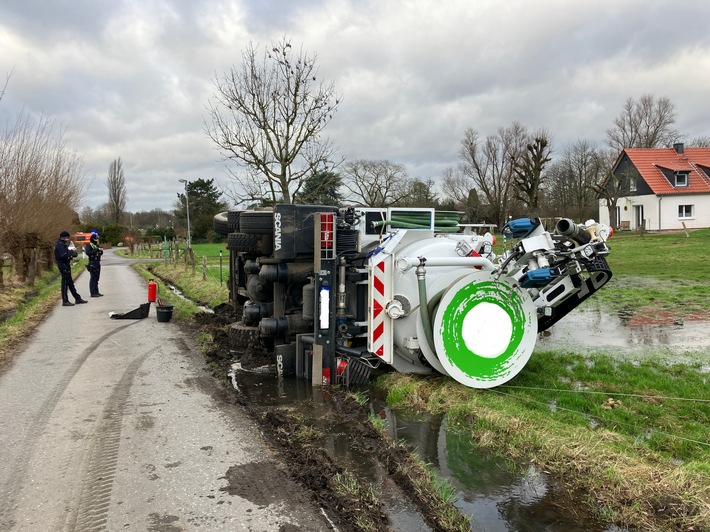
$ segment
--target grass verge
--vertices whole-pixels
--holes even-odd
[[[650,530],[706,530],[710,523],[710,448],[707,441],[707,428],[710,424],[710,405],[707,401],[707,376],[690,366],[666,368],[650,363],[626,366],[604,356],[586,358],[546,353],[509,386],[488,390],[472,390],[444,377],[427,378],[390,373],[379,378],[376,385],[386,391],[391,406],[447,415],[450,430],[462,431],[477,445],[519,463],[532,463],[557,475],[570,490],[587,492],[589,504],[604,518],[626,526]],[[695,402],[679,398],[700,400]]]
[[[153,279],[158,285],[158,297],[166,303],[173,305],[173,317],[179,320],[188,321],[197,313],[202,311],[201,307],[212,309],[228,301],[228,285],[210,277],[205,280],[200,272],[193,273],[191,268],[184,265],[171,263],[166,264],[160,260],[153,263],[137,263],[133,266],[146,280]],[[186,297],[181,296],[169,287],[173,286]]]

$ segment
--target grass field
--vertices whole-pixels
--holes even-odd
[[[642,237],[637,233],[618,233],[607,242],[611,250],[608,261],[614,275],[608,286],[599,292],[590,300],[589,304],[615,312],[625,308],[647,313],[649,317],[660,316],[687,318],[710,319],[708,304],[710,300],[710,230],[699,230],[688,233],[659,234],[647,233]]]

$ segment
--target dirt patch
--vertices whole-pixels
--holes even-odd
[[[258,422],[266,437],[280,455],[291,477],[310,492],[314,501],[325,509],[338,528],[345,532],[366,530],[379,531],[390,530],[387,508],[383,506],[382,497],[374,496],[370,486],[365,486],[323,446],[319,444],[320,437],[307,420],[285,407],[275,406],[266,410],[251,404],[245,396],[234,394],[235,400]],[[401,445],[390,442],[369,420],[365,409],[346,391],[335,388],[327,393],[327,417],[338,424],[338,430],[346,430],[351,447],[381,465],[380,469],[385,472],[417,509],[424,521],[435,531],[470,530],[470,522],[452,503],[441,500],[431,484],[429,474],[417,460]],[[205,314],[198,317],[192,325],[211,335],[214,341],[207,347],[206,356],[215,376],[226,383],[225,377],[233,362],[256,366],[273,361],[271,356],[266,356],[257,344],[253,351],[243,350],[236,352],[230,349],[228,328],[235,315],[229,307],[215,309],[215,314]],[[442,514],[447,514],[449,519],[442,519]]]

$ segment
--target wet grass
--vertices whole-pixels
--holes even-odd
[[[669,365],[661,361],[619,361],[607,356],[586,357],[569,353],[536,353],[524,370],[508,385],[489,390],[471,390],[447,378],[389,374],[378,379],[377,386],[387,391],[389,404],[394,408],[425,410],[435,414],[447,414],[450,429],[466,432],[473,443],[520,464],[533,463],[559,476],[572,489],[580,488],[592,494],[587,502],[603,517],[620,524],[650,530],[679,529],[702,530],[710,524],[710,442],[708,436],[710,421],[710,399],[707,370],[699,365]]]
[[[612,252],[606,257],[613,273],[613,277],[608,286],[596,293],[588,304],[595,307],[615,311],[626,308],[642,311],[651,315],[666,314],[678,317],[696,316],[706,318],[710,316],[707,306],[710,294],[710,229],[678,233],[646,233],[642,236],[637,233],[618,233],[607,242]]]

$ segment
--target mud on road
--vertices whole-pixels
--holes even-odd
[[[236,319],[230,306],[224,305],[215,309],[215,313],[199,315],[195,324],[190,326],[210,335],[213,340],[206,350],[205,355],[213,377],[221,382],[229,400],[245,409],[263,430],[267,440],[282,458],[290,476],[309,493],[313,501],[322,508],[339,531],[393,531],[390,516],[392,512],[386,502],[392,495],[385,497],[340,461],[338,456],[323,447],[322,442],[324,435],[313,421],[286,406],[277,404],[267,408],[253,403],[245,393],[236,393],[227,375],[235,361],[245,368],[255,368],[274,363],[272,359],[255,345],[253,349],[239,353],[231,350],[226,326]],[[367,412],[353,395],[335,387],[324,392],[325,414],[321,408],[318,415],[331,418],[319,420],[318,426],[331,422],[338,427],[337,431],[346,431],[350,446],[360,454],[367,457],[396,490],[395,499],[406,498],[409,507],[418,512],[422,527],[437,531],[471,530],[470,521],[451,502],[443,501],[433,488],[429,473],[403,445],[391,442],[369,421]]]

